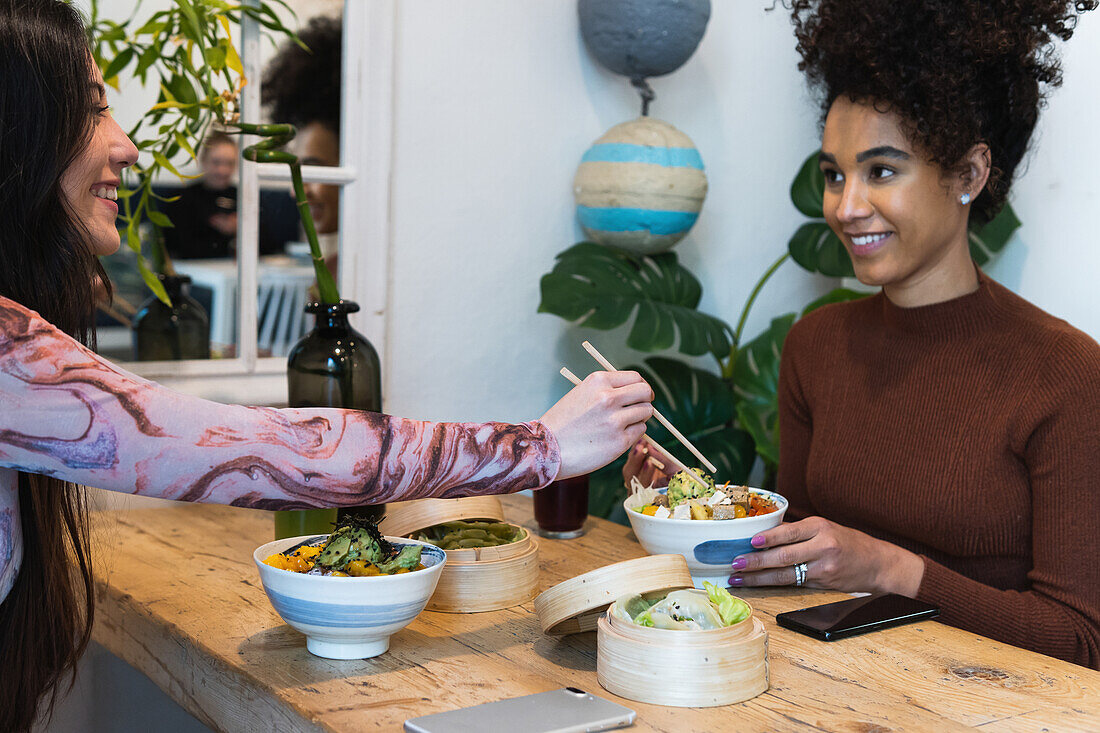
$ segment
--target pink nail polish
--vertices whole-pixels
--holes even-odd
[[[742,577],[735,576],[731,576],[729,579],[730,586],[736,586],[734,587],[742,586],[744,581]]]
[[[766,543],[766,539],[761,535],[757,535],[752,538],[750,542],[753,546],[758,548],[763,547]]]
[[[744,558],[736,558],[732,564],[732,569],[735,571],[744,570],[747,566],[747,560]]]

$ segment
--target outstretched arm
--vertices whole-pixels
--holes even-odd
[[[0,602],[7,595],[20,565],[22,548],[17,472],[44,474],[78,484],[162,498],[272,509],[349,506],[409,499],[512,492],[543,487],[555,478],[587,473],[613,460],[643,433],[654,393],[635,372],[595,373],[557,402],[539,421],[520,424],[423,422],[352,410],[326,409],[278,409],[225,405],[180,394],[122,370],[88,350],[28,309],[0,296]]]
[[[349,410],[256,408],[220,404],[176,393],[120,369],[86,349],[41,318],[9,300],[0,300],[0,466],[47,475],[96,487],[165,498],[271,508],[351,505],[422,497],[511,492],[546,485],[557,475],[560,462],[557,439],[540,423],[429,423]]]

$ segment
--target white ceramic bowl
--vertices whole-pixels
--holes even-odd
[[[779,525],[788,506],[787,500],[777,493],[752,488],[753,492],[773,499],[778,507],[776,511],[767,514],[736,519],[710,520],[690,520],[653,517],[641,514],[626,506],[630,499],[624,500],[624,508],[636,537],[645,550],[651,554],[681,554],[686,558],[695,586],[700,589],[704,580],[725,588],[732,571],[731,564],[735,557],[755,550],[750,543],[751,538],[759,532]]]
[[[265,591],[273,606],[286,623],[305,635],[307,649],[316,656],[334,659],[360,659],[380,655],[388,649],[390,636],[407,625],[423,610],[434,591],[446,560],[446,552],[427,543],[398,537],[386,537],[394,545],[415,544],[424,545],[421,561],[425,569],[396,575],[359,577],[332,577],[302,574],[269,566],[263,562],[266,557],[294,546],[312,536],[303,536],[272,541],[261,546],[252,553]]]

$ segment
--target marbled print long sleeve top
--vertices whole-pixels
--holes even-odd
[[[541,423],[431,423],[357,411],[321,408],[283,409],[226,405],[186,396],[119,369],[21,305],[0,296],[0,601],[6,596],[17,574],[22,554],[16,472],[44,474],[88,486],[163,498],[270,509],[348,506],[420,498],[507,493],[544,486],[556,477],[561,461],[555,437]]]

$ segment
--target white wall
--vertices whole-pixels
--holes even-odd
[[[1050,95],[1048,108],[1043,112],[1029,155],[1010,199],[1023,225],[1017,238],[989,270],[991,275],[1029,300],[1100,340],[1100,298],[1096,284],[1100,271],[1100,180],[1096,177],[1100,164],[1100,145],[1095,124],[1100,108],[1095,72],[1100,65],[1100,12],[1084,16],[1074,37],[1063,48],[1064,85]]]
[[[387,412],[432,419],[530,419],[540,414],[568,386],[556,372],[563,363],[580,372],[593,366],[576,344],[588,336],[620,364],[636,357],[621,345],[626,335],[571,328],[555,316],[537,314],[539,277],[551,268],[554,255],[582,238],[573,216],[571,180],[582,152],[609,127],[638,115],[638,99],[626,80],[601,69],[588,54],[579,35],[575,1],[422,0],[398,3],[392,261],[385,397]],[[735,323],[748,292],[764,269],[779,255],[802,218],[788,201],[788,185],[802,159],[819,144],[816,110],[804,88],[787,15],[763,10],[767,2],[715,2],[707,33],[694,57],[681,70],[652,82],[658,96],[650,113],[674,124],[693,138],[706,164],[711,189],[697,226],[675,251],[704,284],[703,309]],[[1027,173],[1019,180],[1012,201],[1025,225],[991,274],[1035,303],[1100,338],[1100,317],[1094,281],[1100,270],[1100,250],[1094,240],[1100,146],[1093,129],[1099,108],[1090,71],[1100,65],[1100,17],[1086,17],[1065,53],[1066,85],[1054,93]],[[834,284],[787,263],[769,284],[751,315],[746,334],[758,333],[774,315],[797,308]]]

